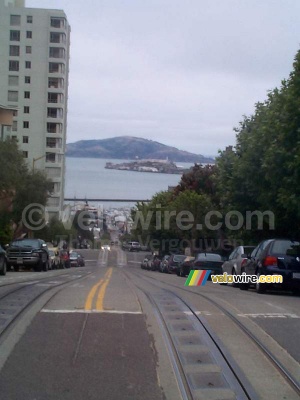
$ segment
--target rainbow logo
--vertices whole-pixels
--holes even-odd
[[[210,276],[211,270],[191,270],[187,279],[185,283],[185,286],[204,286],[206,283],[209,276]]]

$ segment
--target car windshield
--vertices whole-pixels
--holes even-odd
[[[222,261],[222,257],[218,254],[206,253],[200,253],[199,255],[198,253],[197,260],[200,261]]]
[[[273,243],[272,250],[272,254],[290,255],[294,255],[296,256],[300,255],[300,243],[295,241],[281,240],[277,240]]]
[[[184,260],[185,260],[186,256],[184,255],[175,255],[173,258],[174,261],[176,262],[180,262]]]
[[[11,246],[18,247],[40,247],[40,245],[38,240],[30,239],[25,239],[21,240],[12,241]]]

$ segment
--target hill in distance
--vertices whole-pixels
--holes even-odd
[[[67,149],[66,156],[71,157],[100,158],[111,159],[124,159],[128,160],[143,159],[153,159],[164,160],[168,158],[169,161],[180,162],[210,163],[215,161],[213,159],[199,154],[195,154],[162,144],[158,142],[142,138],[126,136],[112,138],[99,140],[83,140],[67,144]]]

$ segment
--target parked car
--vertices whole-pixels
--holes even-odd
[[[61,249],[59,253],[60,264],[60,268],[70,268],[70,258],[69,251],[64,249]]]
[[[167,266],[168,260],[170,257],[170,255],[164,255],[162,259],[161,260],[159,268],[160,273],[161,272],[167,272]]]
[[[6,275],[7,268],[6,251],[0,246],[0,275]]]
[[[162,258],[155,254],[153,254],[148,261],[148,269],[154,271],[160,270],[159,269],[160,263]]]
[[[58,248],[48,248],[49,255],[49,259],[50,263],[49,264],[51,269],[58,269],[59,267],[60,261],[59,256],[59,252]]]
[[[246,265],[248,258],[248,257],[252,252],[254,250],[255,246],[237,246],[232,252],[229,256],[228,260],[223,263],[222,266],[222,273],[226,273],[230,275],[240,275],[242,267]],[[238,286],[237,284],[233,283],[232,286]]]
[[[263,241],[253,250],[247,263],[242,269],[242,273],[246,273],[248,275],[282,275],[283,279],[283,283],[272,284],[270,283],[257,283],[255,288],[258,293],[264,293],[267,289],[276,288],[291,290],[297,293],[300,292],[300,242],[287,239],[270,239]],[[246,284],[240,284],[240,288],[243,290],[247,290],[250,286]]]
[[[138,251],[142,250],[141,249],[140,243],[138,242],[134,242],[134,241],[132,242],[128,242],[128,248],[129,252]]]
[[[184,260],[181,262],[177,271],[177,275],[183,277],[188,276],[190,272],[192,266],[195,259],[195,257],[187,256],[186,256]]]
[[[78,267],[85,266],[85,264],[84,257],[79,253],[75,251],[71,251],[70,254],[69,259],[71,268],[72,267]]]
[[[148,256],[147,254],[141,263],[141,268],[143,269],[147,269],[149,260],[151,259],[152,255],[153,254],[149,254]]]
[[[179,267],[181,262],[186,258],[186,255],[184,255],[172,254],[167,261],[166,268],[166,272],[169,273],[177,273]]]
[[[24,268],[29,269],[33,268],[35,272],[36,271],[47,271],[49,267],[49,253],[48,248],[46,244],[43,240],[39,239],[23,239],[12,241],[6,251],[7,257],[7,264],[9,268],[13,266],[15,271],[18,271],[20,266]]]
[[[203,252],[196,255],[194,262],[193,260],[191,264],[191,269],[194,270],[211,270],[213,275],[214,274],[221,274],[222,272],[222,265],[224,261],[221,256],[220,254],[214,253]]]

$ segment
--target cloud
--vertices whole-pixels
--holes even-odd
[[[186,2],[179,0],[133,0],[129,1],[117,0],[86,0],[83,7],[80,0],[43,0],[43,8],[64,8],[72,27],[71,45],[68,129],[68,141],[73,142],[80,139],[105,138],[124,134],[148,138],[189,151],[207,154],[216,154],[219,149],[236,142],[233,127],[237,126],[243,115],[253,113],[255,102],[264,100],[268,90],[280,85],[282,79],[287,78],[292,68],[293,59],[299,47],[300,26],[298,19],[300,12],[300,2],[292,0],[190,0]],[[40,0],[27,0],[27,6],[40,7]]]

